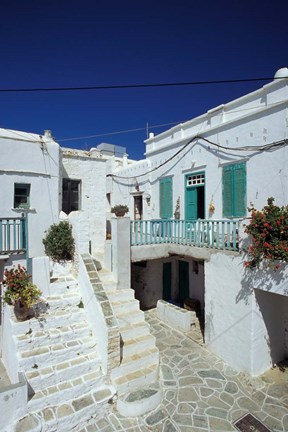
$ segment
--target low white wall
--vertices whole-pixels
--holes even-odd
[[[50,262],[49,257],[45,256],[41,257],[36,257],[32,259],[32,267],[33,271],[32,278],[34,284],[42,291],[42,295],[46,297],[49,295],[50,279]]]
[[[104,315],[100,304],[97,300],[82,258],[80,255],[79,259],[78,278],[79,287],[85,309],[86,318],[92,329],[93,335],[97,343],[97,350],[100,356],[102,363],[104,373],[107,373],[108,357],[108,330],[106,324]]]
[[[163,300],[159,300],[157,303],[157,317],[171,327],[179,330],[184,332],[188,332],[192,329],[192,325],[195,324],[196,315],[195,312],[189,311],[171,304]]]
[[[112,217],[111,221],[112,235],[112,267],[114,276],[117,281],[117,285],[118,289],[125,289],[130,288],[131,284],[130,255],[130,217]]]
[[[14,312],[13,307],[5,304],[3,306],[3,326],[2,349],[2,360],[7,372],[9,378],[12,384],[18,383],[18,375],[19,365],[17,356],[17,352],[14,340],[10,318],[14,316]]]
[[[5,387],[0,389],[0,431],[7,432],[12,432],[12,426],[13,422],[25,415],[27,411],[27,402],[28,396],[27,383],[24,374],[20,373],[19,374],[18,380],[17,384]]]

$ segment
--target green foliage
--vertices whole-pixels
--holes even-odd
[[[41,291],[31,281],[31,275],[28,274],[25,268],[18,265],[18,267],[7,270],[4,273],[5,278],[2,283],[5,288],[5,292],[3,298],[4,302],[9,303],[7,304],[12,305],[19,301],[24,305],[22,306],[31,307],[37,298],[41,295]]]
[[[72,228],[70,224],[66,221],[61,221],[57,224],[51,225],[44,239],[42,240],[44,245],[46,255],[50,257],[54,262],[60,262],[69,260],[73,259],[74,254],[75,250],[75,244],[74,239],[72,233]]]
[[[275,270],[279,269],[281,262],[288,262],[288,206],[283,206],[281,207],[274,205],[274,198],[270,197],[267,201],[267,204],[262,211],[257,210],[253,207],[248,209],[251,213],[251,220],[249,225],[246,225],[245,232],[249,234],[251,237],[252,242],[247,253],[249,258],[244,264],[248,268],[258,267],[261,261],[265,259],[278,262],[274,267]]]
[[[115,213],[116,215],[119,214],[123,214],[123,215],[129,211],[129,209],[127,205],[122,205],[118,204],[120,205],[115,205],[115,206],[111,208],[111,213]]]

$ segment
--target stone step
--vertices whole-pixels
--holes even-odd
[[[66,326],[71,326],[73,323],[78,322],[85,321],[85,314],[82,308],[71,306],[67,306],[65,310],[61,310],[49,311],[46,313],[40,315],[39,318],[33,318],[29,320],[22,322],[17,321],[13,315],[11,321],[12,327],[12,331],[14,335],[28,334],[35,331],[48,330],[55,328]]]
[[[131,324],[142,322],[144,321],[144,312],[140,310],[134,310],[136,311],[126,312],[122,312],[117,314],[117,318],[120,328],[120,330],[121,332],[121,328]]]
[[[139,310],[139,301],[135,299],[130,299],[132,300],[124,301],[112,301],[111,304],[113,310],[116,316],[117,317],[119,313],[120,314],[125,313],[123,312],[128,313]]]
[[[49,290],[49,294],[50,296],[57,295],[62,295],[73,291],[78,290],[78,285],[77,281],[74,277],[70,276],[65,276],[67,277],[61,277],[54,280],[52,278],[48,289]]]
[[[123,354],[123,359],[127,356],[132,356],[130,355],[136,354],[150,348],[155,347],[155,344],[156,340],[154,336],[150,334],[146,334],[148,335],[142,335],[131,339],[123,340],[123,348],[122,346]]]
[[[66,307],[67,306],[78,306],[81,300],[81,296],[79,292],[75,290],[70,291],[64,294],[62,294],[50,296],[46,298],[46,302],[48,305],[48,311],[53,310],[62,308],[62,309]]]
[[[41,410],[44,406],[46,407],[55,405],[63,403],[65,400],[76,399],[84,394],[89,392],[94,389],[95,390],[103,384],[103,375],[99,369],[95,372],[91,372],[84,375],[78,377],[73,380],[68,380],[52,386],[47,387],[41,390],[36,391],[28,403],[28,410],[31,412],[38,410]]]
[[[135,298],[134,294],[135,294],[134,290],[129,288],[130,289],[118,289],[114,291],[109,292],[109,298],[110,302],[125,301],[131,300]]]
[[[144,367],[138,370],[119,377],[112,381],[116,388],[118,393],[118,395],[122,395],[130,390],[134,390],[138,388],[147,386],[151,384],[157,380],[159,367],[157,363],[152,365],[144,368]]]
[[[66,361],[72,360],[80,355],[88,355],[96,351],[96,341],[90,336],[89,336],[80,340],[63,341],[52,345],[41,346],[36,348],[18,352],[19,364],[20,369],[24,371],[30,369],[36,363],[40,369],[48,364],[51,366]]]
[[[39,368],[37,363],[31,367],[30,371],[26,371],[26,377],[34,391],[44,389],[47,387],[55,385],[68,380],[73,380],[82,375],[92,372],[97,372],[101,366],[101,362],[96,351],[88,355],[80,355],[73,359],[55,365]]]
[[[21,419],[15,424],[13,432],[70,432],[73,430],[80,430],[81,425],[85,424],[85,422],[94,418],[105,415],[108,411],[108,402],[113,398],[115,391],[112,386],[104,386],[94,391],[85,394],[76,399],[71,400],[55,407],[50,407],[34,413],[31,413]]]
[[[152,383],[151,385],[138,389],[130,391],[124,394],[117,398],[117,409],[120,414],[125,417],[136,417],[144,414],[151,411],[155,410],[162,400],[163,392],[161,386],[157,383]]]
[[[126,325],[121,327],[120,332],[124,340],[133,338],[139,336],[150,334],[150,327],[148,323],[146,322],[137,322],[135,323]]]
[[[159,350],[155,346],[151,348],[143,350],[145,351],[140,351],[136,354],[132,354],[131,356],[127,356],[122,360],[121,365],[117,368],[113,369],[111,373],[111,378],[114,380],[122,376],[138,370],[144,366],[146,367],[154,365],[159,365]]]
[[[29,343],[29,349],[33,349],[53,344],[60,343],[64,338],[66,342],[77,339],[84,338],[93,334],[86,321],[83,321],[79,323],[74,323],[69,326],[65,326],[51,329],[46,331],[41,330],[39,331],[32,331],[27,334],[23,334],[14,336],[15,342],[18,350],[23,351]]]

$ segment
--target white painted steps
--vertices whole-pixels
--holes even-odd
[[[11,321],[19,364],[19,369],[25,373],[29,384],[28,414],[14,425],[14,431],[18,432],[35,431],[40,432],[59,431],[68,432],[77,427],[80,421],[84,422],[94,416],[101,410],[107,409],[107,401],[114,397],[115,391],[113,386],[105,384],[101,368],[101,363],[97,350],[96,342],[92,335],[91,329],[86,321],[85,312],[82,305],[77,283],[71,275],[67,275],[51,282],[50,287],[51,296],[41,303],[39,310],[45,311],[37,318],[33,318],[28,321],[18,322],[12,316]]]
[[[117,390],[118,395],[117,404],[117,408],[120,413],[125,416],[136,416],[142,414],[156,408],[161,401],[162,397],[162,391],[158,384],[159,370],[159,351],[157,347],[155,337],[150,334],[150,326],[145,320],[144,312],[140,310],[139,301],[134,298],[134,291],[131,289],[117,289],[117,283],[113,278],[111,273],[104,269],[98,272],[99,277],[109,299],[111,306],[119,325],[120,334],[122,339],[122,360],[120,366],[112,370],[111,375],[111,379]]]

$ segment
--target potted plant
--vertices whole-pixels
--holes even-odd
[[[128,206],[126,205],[122,205],[118,204],[120,205],[115,205],[115,206],[111,208],[111,213],[113,213],[118,217],[123,217],[129,210]]]
[[[7,270],[4,273],[5,278],[2,283],[5,290],[3,298],[4,302],[10,305],[13,305],[16,318],[21,321],[26,319],[30,316],[34,315],[32,307],[41,294],[41,291],[31,281],[31,275],[28,274],[25,268],[18,265],[18,267]]]

